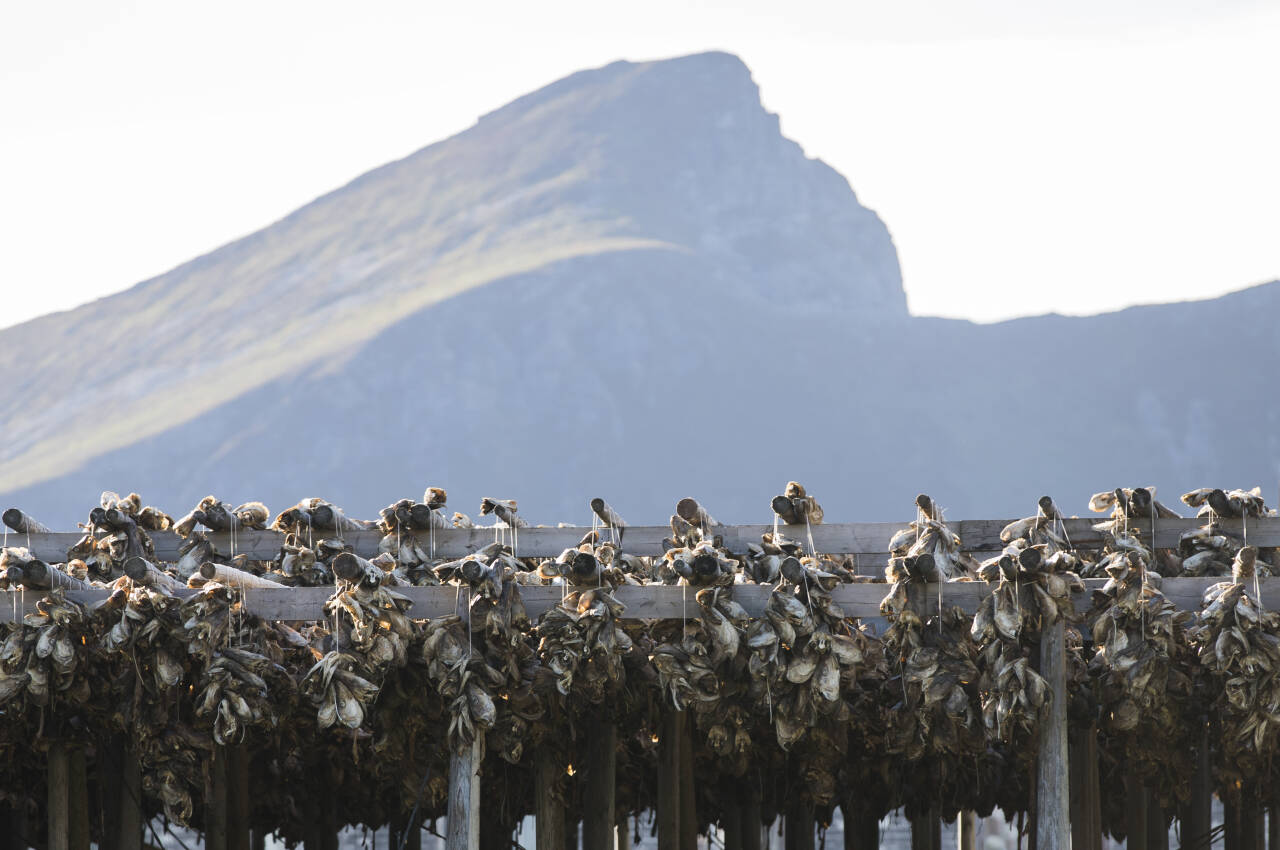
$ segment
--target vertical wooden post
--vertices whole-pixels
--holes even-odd
[[[118,797],[119,816],[117,823],[118,834],[116,841],[116,850],[142,850],[142,839],[143,821],[141,805],[141,774],[137,751],[127,740],[117,751],[120,755],[121,771],[119,787],[112,790]]]
[[[742,850],[743,827],[742,808],[739,803],[737,791],[735,787],[722,801],[720,824],[723,831],[723,845],[726,850]]]
[[[1278,808],[1274,805],[1267,808],[1267,846],[1268,850],[1280,850],[1280,821],[1277,820]]]
[[[1125,800],[1127,845],[1128,850],[1147,850],[1147,828],[1146,791],[1140,779],[1133,772],[1125,776]]]
[[[227,760],[225,747],[215,746],[209,762],[209,776],[206,794],[205,831],[205,850],[228,850],[227,831],[228,798],[227,789]]]
[[[579,819],[569,815],[566,819],[565,841],[564,846],[565,850],[578,850],[579,844]]]
[[[1195,757],[1195,767],[1191,782],[1190,797],[1182,830],[1182,846],[1199,848],[1204,843],[1207,850],[1207,837],[1211,829],[1212,783],[1210,769],[1208,728],[1206,719],[1202,717],[1199,721]]]
[[[745,783],[741,809],[742,837],[742,850],[761,850],[763,828],[761,812],[761,797],[760,790],[755,781],[748,779]]]
[[[68,748],[64,741],[56,740],[51,742],[48,754],[48,795],[47,804],[48,826],[47,850],[70,850],[70,838],[68,830],[70,813],[69,808],[69,763]]]
[[[243,744],[224,748],[226,759],[227,793],[227,850],[249,850],[250,834],[250,799],[248,753]]]
[[[680,835],[681,794],[680,789],[680,771],[684,713],[675,711],[668,707],[663,713],[662,727],[660,733],[657,798],[658,850],[681,850]]]
[[[251,850],[265,850],[265,832],[261,829],[251,829],[250,836],[250,846]],[[405,846],[407,850],[408,845]]]
[[[694,782],[694,725],[692,717],[684,711],[680,749],[680,832],[682,848],[695,848],[697,843],[698,829],[698,821],[696,811],[696,788]]]
[[[976,830],[977,822],[976,813],[970,810],[960,811],[957,817],[957,850],[976,850]]]
[[[1069,805],[1067,779],[1069,774],[1065,642],[1065,624],[1060,620],[1042,630],[1040,672],[1048,684],[1050,703],[1041,727],[1037,765],[1036,800],[1036,850],[1070,850]]]
[[[845,834],[843,843],[845,850],[879,850],[879,821],[872,815],[862,810],[855,809],[851,804],[846,803],[841,805],[844,815]]]
[[[89,850],[90,844],[88,784],[86,757],[83,747],[74,745],[67,748],[68,768],[68,809],[69,813],[68,840],[70,850]]]
[[[1238,850],[1259,850],[1258,844],[1260,836],[1258,826],[1258,810],[1253,801],[1238,805],[1237,814],[1239,825],[1237,843]]]
[[[793,800],[788,806],[785,818],[785,847],[789,850],[815,850],[815,823],[812,805],[802,800],[797,796],[793,796]]]
[[[582,842],[584,850],[614,850],[617,820],[615,814],[616,760],[616,728],[613,722],[596,712],[589,718],[587,726],[587,751],[584,768],[583,805],[583,829]]]
[[[616,850],[631,850],[632,844],[632,834],[627,818],[623,817],[618,822],[616,826]]]
[[[910,821],[912,850],[939,850],[940,839],[936,837],[938,820],[935,808],[931,807],[917,813]]]
[[[1147,789],[1147,850],[1169,850],[1168,837],[1168,828],[1163,809],[1154,793]]]
[[[1229,794],[1225,794],[1223,800],[1223,850],[1239,850],[1239,808],[1238,801]]]
[[[447,817],[446,850],[479,850],[479,802],[480,782],[478,774],[480,758],[480,743],[479,736],[482,732],[477,731],[477,737],[463,752],[451,752]]]
[[[535,825],[536,847],[541,848],[562,848],[565,844],[565,808],[555,789],[558,779],[565,769],[560,766],[551,746],[542,744],[535,753],[534,777],[536,802]]]

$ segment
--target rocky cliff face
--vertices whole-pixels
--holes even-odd
[[[663,62],[621,63],[571,76],[485,116],[470,130],[361,177],[270,227],[113,298],[0,332],[0,367],[22,378],[1,388],[0,502],[18,504],[46,522],[69,528],[100,489],[138,490],[153,503],[181,512],[210,491],[233,502],[257,497],[273,508],[321,494],[364,516],[429,484],[448,487],[453,507],[472,513],[481,496],[515,497],[532,522],[589,522],[587,499],[602,494],[632,521],[662,522],[679,496],[697,495],[724,521],[768,521],[768,497],[790,477],[819,493],[832,519],[902,519],[917,491],[931,492],[957,517],[1022,512],[1046,491],[1077,512],[1092,490],[1152,482],[1169,491],[1205,484],[1264,485],[1280,471],[1280,404],[1261,394],[1251,369],[1225,369],[1210,351],[1224,339],[1242,364],[1276,363],[1280,343],[1256,318],[1280,312],[1280,286],[1270,285],[1211,302],[1153,307],[1082,319],[1042,317],[988,326],[907,316],[894,248],[882,222],[859,204],[844,178],[780,135],[744,65],[731,55],[708,54]]]

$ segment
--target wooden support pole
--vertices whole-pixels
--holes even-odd
[[[627,820],[624,816],[616,825],[616,850],[631,850],[632,844],[632,833]]]
[[[785,819],[785,847],[789,850],[815,850],[815,824],[812,806],[795,795],[788,807]]]
[[[242,744],[224,748],[227,760],[227,850],[250,850],[250,801],[248,751]]]
[[[696,788],[694,782],[694,724],[691,716],[685,711],[681,733],[680,756],[680,832],[682,848],[695,848],[697,843],[698,829],[698,821],[696,811]]]
[[[911,820],[911,850],[939,850],[940,839],[937,834],[939,823],[936,810],[931,807],[917,813]]]
[[[65,742],[56,739],[50,745],[48,756],[48,796],[47,801],[48,831],[47,850],[70,850],[69,822],[70,818],[69,797],[69,759],[68,748]]]
[[[1239,805],[1237,809],[1238,827],[1237,850],[1259,850],[1259,840],[1261,836],[1258,827],[1258,808],[1250,802]]]
[[[114,791],[118,796],[119,816],[117,822],[116,850],[142,850],[143,818],[141,804],[142,794],[140,766],[136,749],[127,741],[119,748],[121,771],[119,785]]]
[[[87,767],[85,751],[82,746],[68,746],[68,802],[69,814],[68,839],[70,850],[90,850],[89,805]]]
[[[579,844],[579,819],[575,817],[566,817],[565,843],[564,844],[565,850],[578,850]]]
[[[536,847],[541,848],[563,848],[565,841],[565,809],[559,794],[556,790],[557,781],[564,772],[564,767],[560,765],[552,747],[544,743],[535,753],[535,774],[534,778],[536,803],[535,824]]]
[[[215,746],[209,762],[209,773],[206,792],[205,831],[205,850],[228,850],[227,822],[228,806],[227,779],[227,760],[225,747]]]
[[[1168,825],[1162,808],[1154,793],[1148,789],[1147,794],[1147,850],[1169,850],[1168,837]]]
[[[970,810],[965,810],[958,813],[957,820],[957,850],[976,850],[976,834],[977,820],[976,813]]]
[[[446,850],[479,850],[479,802],[480,782],[478,774],[480,763],[480,732],[477,732],[477,739],[461,752],[453,752],[450,757],[450,768],[447,819]]]
[[[744,829],[743,808],[739,803],[741,796],[735,784],[722,802],[721,823],[725,850],[742,850]]]
[[[1146,846],[1147,817],[1146,806],[1147,795],[1141,780],[1130,772],[1125,779],[1125,799],[1127,850],[1145,850]]]
[[[1273,805],[1267,808],[1267,844],[1268,850],[1280,850],[1280,821],[1277,816],[1280,814],[1280,809]]]
[[[0,803],[0,850],[24,850],[19,845],[18,831],[16,825],[15,809],[8,804]]]
[[[1228,794],[1223,797],[1223,850],[1239,850],[1239,803]]]
[[[879,850],[879,821],[872,815],[864,811],[855,809],[847,803],[842,805],[845,831],[843,843],[845,850]]]
[[[752,781],[748,781],[749,788],[743,792],[741,813],[743,850],[761,850],[763,827],[761,812],[761,797],[759,787]]]
[[[1068,791],[1069,759],[1068,754],[1065,631],[1064,622],[1060,619],[1042,630],[1040,671],[1049,688],[1049,705],[1041,727],[1037,765],[1036,798],[1036,850],[1070,850],[1069,798]]]
[[[680,779],[680,754],[685,714],[668,708],[663,714],[659,743],[657,797],[658,850],[681,850],[680,837],[680,810],[681,806]]]
[[[584,850],[614,850],[617,821],[615,814],[616,759],[616,728],[611,719],[601,716],[599,712],[593,712],[587,723],[587,749],[583,782],[583,825],[582,842]]]

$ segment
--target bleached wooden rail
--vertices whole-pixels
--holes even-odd
[[[829,523],[813,526],[779,525],[779,532],[808,546],[809,534],[818,553],[886,556],[890,538],[905,526],[904,522],[877,523]],[[486,527],[469,529],[440,529],[416,534],[424,548],[433,540],[435,555],[444,558],[459,558],[480,550],[502,533],[510,543],[512,530]],[[590,527],[530,527],[518,529],[516,554],[521,557],[553,557],[579,543]],[[252,559],[269,560],[277,556],[285,537],[277,531],[255,530],[236,533],[208,533],[208,538],[221,553],[245,554]],[[8,531],[6,546],[29,546],[36,557],[50,562],[65,561],[67,550],[81,538],[81,532],[55,532],[28,534]],[[964,548],[977,553],[1001,550],[1000,532],[1011,520],[950,520],[947,525],[961,537]],[[623,551],[639,556],[663,554],[662,540],[671,534],[669,526],[630,526],[618,530],[602,529],[605,540],[615,533]],[[1231,519],[1218,521],[1224,532],[1261,547],[1280,546],[1280,517],[1248,520]],[[759,542],[762,534],[775,530],[773,525],[737,525],[713,527],[730,553],[745,554],[748,543]],[[1205,525],[1204,519],[1184,518],[1157,520],[1155,548],[1175,548],[1182,533]],[[1098,518],[1066,519],[1064,526],[1073,544],[1086,547],[1101,545],[1105,533],[1092,530]],[[324,535],[344,541],[356,553],[366,557],[375,554],[383,533],[373,530]],[[182,538],[171,532],[151,532],[158,560],[175,561]],[[1131,519],[1129,528],[1151,545],[1151,521]]]
[[[324,602],[333,594],[333,587],[280,587],[276,589],[248,589],[244,591],[245,611],[268,620],[301,621],[322,619]],[[675,586],[620,586],[613,595],[626,607],[624,619],[694,618],[700,613],[692,589]],[[413,602],[408,615],[419,620],[461,613],[468,606],[467,588],[452,586],[394,588]],[[837,586],[831,595],[850,618],[873,619],[880,617],[879,606],[887,591],[887,584],[870,582]],[[985,582],[954,582],[923,587],[921,598],[926,610],[936,610],[941,592],[943,602],[972,613],[991,590]],[[1152,577],[1169,599],[1182,609],[1197,611],[1206,588],[1225,579],[1220,577],[1166,578]],[[33,610],[45,591],[0,591],[0,622],[8,622]],[[522,586],[521,595],[529,615],[536,618],[559,602],[566,590],[562,586]],[[753,617],[762,615],[772,586],[746,584],[732,587],[732,595]],[[1280,579],[1259,579],[1263,605],[1270,609],[1280,609]],[[67,597],[85,604],[107,598],[108,590],[67,591]],[[1105,579],[1086,579],[1087,591],[1103,586]],[[1087,594],[1077,594],[1077,610],[1083,610],[1089,603]],[[195,590],[183,589],[178,595],[195,594]]]

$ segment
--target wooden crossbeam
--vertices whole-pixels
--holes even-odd
[[[808,546],[810,533],[816,551],[831,554],[885,555],[890,538],[904,527],[903,521],[878,523],[827,523],[810,527],[780,524],[780,532]],[[512,542],[511,529],[485,527],[469,529],[442,529],[418,533],[418,540],[441,558],[463,558],[500,538]],[[591,529],[584,527],[533,527],[519,529],[515,540],[518,557],[553,557],[576,545]],[[251,559],[268,560],[276,557],[285,538],[278,532],[269,530],[238,531],[233,542],[229,533],[211,533],[207,536],[220,553],[248,555]],[[78,532],[47,532],[24,534],[10,531],[6,537],[8,546],[30,546],[34,556],[51,563],[65,561],[68,549],[83,536]],[[1011,520],[960,520],[947,523],[953,532],[959,535],[966,551],[991,552],[1001,549],[1000,532]],[[630,526],[601,532],[607,540],[615,533],[623,551],[640,556],[663,553],[662,541],[672,533],[667,526]],[[1280,546],[1280,518],[1219,520],[1223,531],[1261,547]],[[759,542],[761,535],[774,530],[772,525],[714,526],[730,553],[745,554],[748,543]],[[1174,548],[1183,532],[1205,525],[1204,519],[1184,518],[1156,520],[1155,548]],[[1099,518],[1067,519],[1064,526],[1073,544],[1086,547],[1100,545],[1104,534],[1092,528]],[[355,553],[366,558],[376,554],[383,535],[377,530],[328,535],[349,544]],[[151,533],[158,561],[176,561],[182,539],[172,532]],[[1129,528],[1151,545],[1151,521],[1131,519]]]
[[[245,589],[243,602],[248,612],[268,620],[301,621],[323,619],[323,603],[333,594],[333,587],[281,587],[273,589]],[[700,613],[692,588],[662,585],[620,586],[613,595],[626,606],[625,619],[695,618]],[[462,612],[468,607],[468,589],[452,585],[442,586],[394,588],[412,602],[408,615],[425,620]],[[879,619],[879,605],[889,588],[885,583],[871,582],[840,585],[831,594],[849,618]],[[985,582],[931,584],[922,589],[924,610],[935,611],[939,604],[957,605],[971,614],[992,589]],[[1225,579],[1220,577],[1154,578],[1168,598],[1181,609],[1198,611],[1206,588]],[[40,591],[0,591],[0,622],[10,622],[36,610],[36,602],[45,595]],[[527,586],[520,589],[528,614],[536,618],[559,602],[567,590],[562,586]],[[761,616],[773,587],[765,585],[744,584],[732,586],[732,596],[753,616]],[[1280,608],[1280,577],[1259,580],[1262,604],[1269,609]],[[110,592],[97,588],[85,591],[67,591],[68,598],[87,604],[106,599]],[[1088,591],[1101,588],[1106,580],[1088,579],[1085,594],[1077,594],[1077,610],[1082,610],[1089,605]],[[178,594],[188,596],[199,591],[183,588]]]

